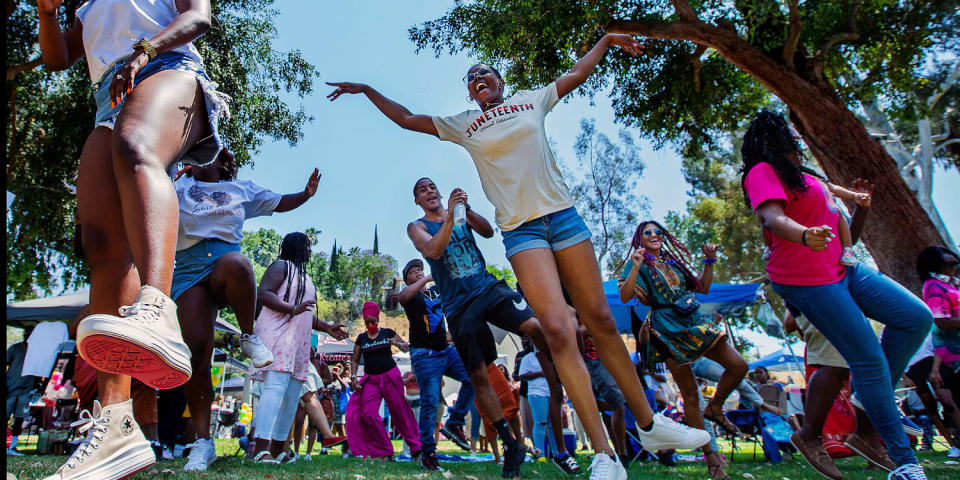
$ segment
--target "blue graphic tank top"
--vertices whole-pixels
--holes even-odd
[[[460,226],[454,226],[449,243],[439,259],[425,258],[429,265],[442,300],[444,313],[449,317],[456,317],[486,288],[498,280],[487,271],[484,259],[476,244],[472,229],[467,224]],[[422,218],[417,220],[424,224],[429,234],[435,235],[441,230],[443,223],[433,222]]]

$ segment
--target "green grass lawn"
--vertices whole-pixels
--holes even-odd
[[[384,480],[418,478],[439,480],[445,478],[475,480],[499,478],[500,467],[492,462],[480,463],[441,463],[447,471],[427,473],[411,462],[392,462],[352,459],[344,459],[339,455],[314,455],[312,461],[301,460],[295,464],[278,466],[256,465],[239,457],[225,457],[237,451],[236,440],[217,440],[217,450],[221,458],[205,473],[188,473],[181,471],[187,460],[181,459],[161,462],[131,478],[141,480],[154,478],[169,479],[280,479],[303,480],[328,479],[361,480]],[[805,465],[798,455],[777,465],[764,462],[760,452],[756,461],[752,457],[752,446],[747,446],[736,455],[727,471],[733,479],[811,480],[824,478]],[[33,445],[28,442],[19,447],[26,457],[7,457],[7,472],[14,474],[18,480],[37,480],[51,474],[67,457],[33,455]],[[695,479],[708,478],[704,462],[681,462],[677,467],[667,468],[653,461],[642,463],[636,462],[628,469],[629,478]],[[960,465],[944,465],[948,459],[942,446],[934,452],[923,452],[918,454],[930,479],[960,479]],[[847,480],[882,480],[886,478],[886,472],[867,469],[865,459],[850,458],[836,461]],[[526,479],[549,479],[564,477],[560,470],[548,463],[528,463],[522,468]],[[579,452],[578,459],[584,472],[579,477],[586,478],[591,457],[585,452]],[[442,440],[439,453],[458,454],[463,453],[450,442]],[[729,455],[729,444],[721,444],[725,455]],[[395,442],[396,451],[401,452],[400,442]]]

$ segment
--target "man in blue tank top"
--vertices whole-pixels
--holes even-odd
[[[417,249],[424,255],[443,302],[443,308],[456,349],[470,377],[479,406],[493,422],[505,448],[502,476],[510,478],[518,475],[525,455],[522,444],[515,439],[506,421],[495,390],[491,387],[487,374],[487,366],[497,359],[496,343],[488,322],[511,333],[528,335],[542,352],[549,351],[539,323],[523,297],[487,271],[484,257],[476,245],[474,231],[488,239],[494,235],[493,227],[485,218],[469,208],[466,192],[458,188],[452,192],[445,209],[439,191],[433,181],[426,177],[418,180],[413,189],[415,203],[423,209],[424,216],[408,225],[407,233]],[[466,207],[466,224],[456,226],[453,216],[454,205],[462,202]],[[580,473],[574,458],[570,456],[555,464],[568,473]]]

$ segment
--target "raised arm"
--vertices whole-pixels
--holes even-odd
[[[835,236],[832,232],[832,227],[826,225],[810,227],[805,227],[787,216],[784,211],[785,203],[777,198],[762,202],[757,208],[756,213],[763,225],[780,238],[802,244],[814,251],[822,251],[826,249],[828,244]]]
[[[471,209],[467,211],[466,216],[467,224],[477,233],[485,238],[492,238],[494,234],[494,229],[487,219]]]
[[[636,284],[636,281],[640,266],[643,260],[644,248],[639,248],[633,252],[631,256],[630,271],[625,281],[618,281],[619,290],[621,301],[625,303],[636,297],[643,305],[649,305],[649,298],[646,292]]]
[[[280,200],[273,212],[286,212],[295,209],[303,204],[316,193],[321,175],[316,167],[308,180],[306,185],[303,191],[295,193],[283,195]]]
[[[713,269],[716,258],[716,253],[718,246],[715,244],[706,244],[701,247],[705,257],[708,261],[705,265],[701,278],[700,287],[697,291],[698,293],[705,294],[709,293],[710,288],[712,284],[714,273]]]
[[[416,295],[425,285],[433,280],[431,275],[426,275],[412,284],[402,289],[398,294],[398,300],[401,305],[407,305],[414,299]]]
[[[39,19],[39,40],[42,58],[47,69],[54,71],[64,70],[72,66],[84,53],[82,41],[82,25],[79,19],[75,19],[73,24],[64,33],[61,29],[57,11],[63,0],[37,0]]]
[[[449,196],[446,218],[439,232],[435,235],[430,235],[426,229],[422,222],[411,222],[408,226],[408,235],[411,240],[419,251],[425,256],[432,259],[439,259],[445,250],[449,242],[454,227],[453,214],[453,206],[464,199],[466,195],[462,190],[457,189]]]
[[[639,54],[643,47],[631,35],[623,34],[606,34],[586,55],[579,59],[569,72],[556,80],[557,92],[560,99],[581,85],[594,70],[610,46],[615,44],[634,56]]]
[[[285,261],[277,261],[268,267],[263,276],[258,289],[258,299],[261,304],[275,311],[292,315],[296,315],[310,309],[315,305],[315,301],[311,300],[304,301],[295,305],[284,301],[277,294],[281,285],[285,278]]]
[[[402,128],[423,133],[439,136],[431,117],[423,114],[413,114],[405,107],[394,101],[387,98],[371,87],[365,84],[346,82],[327,82],[327,84],[337,88],[327,96],[331,101],[335,100],[343,94],[352,94],[363,93],[387,117]]]
[[[403,352],[409,352],[409,343],[403,340],[401,336],[398,333],[394,332],[394,335],[388,339],[389,343],[394,346],[395,346]]]

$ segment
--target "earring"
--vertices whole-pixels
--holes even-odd
[[[472,97],[469,93],[466,97],[466,101],[469,103],[472,103],[473,101]]]

